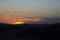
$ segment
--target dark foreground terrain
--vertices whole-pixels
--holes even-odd
[[[59,39],[60,40],[60,23],[55,23],[57,24],[28,24],[18,25],[14,25],[4,24],[0,24],[0,40],[58,40]]]

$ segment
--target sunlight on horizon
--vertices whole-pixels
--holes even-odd
[[[2,17],[4,18],[0,18],[0,22],[1,21],[0,23],[5,23],[10,24],[22,24],[32,22],[37,22],[44,21],[46,19],[39,17],[41,18],[26,18],[22,17],[18,18],[10,17]]]
[[[24,24],[24,22],[14,22],[11,24]]]

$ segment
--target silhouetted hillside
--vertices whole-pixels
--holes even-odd
[[[59,39],[60,37],[60,23],[50,24],[29,24],[17,25],[3,24],[0,23],[0,40],[46,40],[44,39],[48,40],[52,40]]]

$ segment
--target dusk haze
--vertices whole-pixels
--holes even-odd
[[[27,22],[28,21],[31,22],[31,20],[30,19],[32,19],[33,22],[34,20],[36,21],[35,19],[37,19],[39,21],[39,20],[42,21],[43,18],[45,20],[45,18],[60,18],[60,0],[0,0],[0,23],[9,23],[9,24],[12,24],[12,22],[16,22],[17,21],[18,22],[19,21],[20,22],[20,21]],[[24,19],[27,19],[27,20],[24,20]],[[23,19],[23,20],[22,19]],[[29,20],[28,20],[29,19]],[[34,19],[34,20],[33,19]]]
[[[59,39],[60,40],[60,0],[0,0],[0,40],[58,40]]]

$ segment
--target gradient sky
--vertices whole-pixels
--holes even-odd
[[[30,18],[40,17],[47,18],[57,18],[55,17],[59,18],[60,16],[60,0],[0,0],[0,17],[1,15],[6,16],[10,16],[17,17],[17,18],[21,16],[23,17]]]

